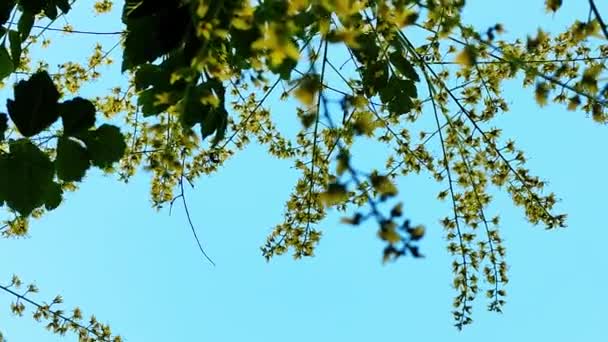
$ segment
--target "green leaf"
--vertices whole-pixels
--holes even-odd
[[[73,135],[85,131],[94,126],[95,122],[95,115],[96,111],[95,107],[91,101],[78,97],[75,98],[64,102],[60,104],[60,109],[64,130],[64,134],[69,135]]]
[[[73,140],[67,137],[61,137],[58,142],[57,147],[57,154],[54,162],[57,175],[61,180],[68,182],[77,181],[81,181],[90,165],[87,149],[84,148],[80,142]]]
[[[125,24],[127,19],[135,9],[143,4],[145,2],[142,0],[125,0],[124,2],[122,14],[122,20]]]
[[[11,74],[13,72],[14,68],[13,63],[10,56],[9,56],[8,52],[4,46],[0,46],[0,81]]]
[[[56,19],[57,15],[57,6],[65,15],[70,9],[69,0],[20,0],[20,4],[23,8],[24,12],[28,12],[34,15],[38,14],[44,10],[45,14],[48,18],[52,20]]]
[[[206,113],[201,124],[201,131],[202,139],[204,139],[208,136],[212,134],[217,129],[219,121],[219,114],[217,109],[214,109]]]
[[[47,128],[58,119],[58,104],[59,94],[49,75],[46,71],[40,71],[31,76],[29,80],[24,80],[17,83],[14,90],[15,100],[7,100],[7,109],[12,120],[21,134],[27,137],[37,134]]]
[[[59,183],[52,182],[43,190],[44,198],[44,205],[47,210],[52,210],[58,207],[62,201],[62,197],[63,191]]]
[[[132,18],[126,18],[127,32],[124,44],[122,70],[123,72],[145,63],[152,62],[163,55],[167,54],[172,50],[178,47],[191,23],[188,6],[179,7],[175,4],[159,12],[149,15]]]
[[[23,11],[17,25],[20,36],[21,43],[26,40],[30,34],[34,24],[35,20],[35,14],[41,11],[35,12]]]
[[[69,1],[70,0],[55,0],[55,5],[65,14],[67,14],[71,8]]]
[[[107,168],[111,167],[113,163],[118,162],[122,157],[126,149],[124,138],[118,127],[111,125],[105,124],[92,131],[88,131],[80,136],[85,143],[89,152],[89,157],[93,165],[102,168]]]
[[[362,69],[362,81],[365,88],[364,89],[365,93],[369,96],[375,95],[379,91],[386,86],[389,79],[388,66],[387,62],[379,61],[375,61],[369,63],[366,67]]]
[[[23,10],[23,12],[28,12],[32,14],[33,15],[40,13],[43,9],[47,0],[20,0],[19,3]]]
[[[359,63],[365,65],[371,62],[377,61],[380,54],[380,48],[376,40],[376,35],[369,33],[365,33],[357,36],[356,40],[359,46],[357,49],[353,49],[353,53]]]
[[[227,127],[228,119],[228,112],[224,109],[226,108],[221,108],[216,111],[219,111],[218,116],[218,121],[219,121],[217,125],[216,133],[212,141],[212,147],[214,147],[224,138]]]
[[[417,82],[420,80],[418,75],[415,70],[412,64],[407,60],[405,58],[400,51],[393,51],[389,57],[390,61],[397,70],[404,76],[409,79],[413,80]]]
[[[402,114],[407,113],[410,111],[413,104],[411,99],[417,97],[417,92],[414,81],[410,79],[402,79],[396,75],[392,75],[385,87],[380,89],[380,98],[384,104],[388,105],[389,111],[396,114]]]
[[[11,56],[13,63],[13,64],[16,69],[18,67],[20,63],[20,59],[22,51],[21,46],[21,38],[19,32],[14,30],[10,30],[9,33],[9,39]]]
[[[180,120],[183,126],[189,128],[198,123],[202,123],[204,119],[212,109],[209,106],[205,105],[200,101],[206,91],[209,91],[206,84],[201,84],[197,86],[191,86],[186,89],[184,93],[184,96],[180,104],[181,111]]]
[[[161,92],[154,88],[150,88],[139,93],[138,96],[138,106],[141,106],[142,114],[146,117],[159,114],[163,112],[169,108],[170,104],[164,104],[158,103],[157,97]]]
[[[57,9],[55,5],[52,1],[48,1],[44,9],[45,16],[50,19],[54,21],[57,17],[58,13]]]
[[[157,86],[163,83],[169,83],[169,78],[165,76],[166,71],[158,65],[151,64],[147,63],[149,64],[144,64],[138,67],[134,78],[135,89],[138,91],[146,89],[151,86]]]
[[[3,113],[0,113],[0,141],[3,141],[5,138],[5,133],[8,128],[8,119],[7,114]]]
[[[54,172],[53,165],[46,153],[45,153],[29,141],[25,139],[14,141],[10,146],[10,152],[0,156],[0,199],[4,199],[9,207],[24,216],[28,215],[36,208],[44,204],[46,199],[46,193],[40,189],[48,189],[53,180]]]

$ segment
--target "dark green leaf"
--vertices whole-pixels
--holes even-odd
[[[67,14],[71,8],[70,3],[69,5],[69,0],[55,0],[55,5],[65,14]]]
[[[201,126],[201,131],[202,139],[204,139],[208,136],[212,134],[217,129],[219,122],[219,116],[218,109],[214,109],[207,112],[202,121]]]
[[[142,0],[125,0],[124,2],[122,14],[122,19],[123,23],[127,24],[127,19],[136,8],[142,5],[143,5],[144,1]]]
[[[62,200],[63,191],[59,183],[51,182],[43,191],[44,197],[43,202],[44,200],[44,205],[47,210],[52,210],[58,207]]]
[[[227,127],[228,119],[228,113],[224,108],[220,108],[216,111],[220,112],[218,114],[218,121],[219,121],[217,125],[216,133],[212,141],[212,147],[214,147],[224,138]]]
[[[95,107],[91,101],[79,97],[64,102],[60,104],[60,109],[64,130],[64,134],[69,135],[74,135],[93,127],[95,123],[95,115],[96,111]]]
[[[20,36],[20,38],[21,42],[25,41],[30,34],[35,21],[35,14],[40,12],[41,11],[35,12],[29,12],[27,11],[22,13],[17,26]]]
[[[82,139],[85,143],[89,152],[89,157],[92,164],[98,167],[103,168],[111,167],[113,163],[118,162],[123,155],[126,149],[124,138],[118,127],[111,125],[105,124],[92,131],[88,131],[81,135]]]
[[[3,113],[0,113],[0,141],[3,141],[5,138],[5,133],[8,128],[8,119],[7,114]]]
[[[14,68],[13,63],[5,47],[0,45],[0,81],[2,80],[13,72]]]
[[[169,78],[164,77],[166,72],[159,65],[149,64],[144,64],[138,67],[134,77],[135,88],[137,91],[146,89],[151,86],[157,86],[161,83],[169,83]]]
[[[175,4],[167,9],[152,15],[126,19],[127,27],[127,33],[124,45],[122,71],[128,70],[134,67],[148,62],[152,62],[163,55],[167,54],[172,50],[178,47],[184,36],[190,24],[190,15],[187,6],[178,7]]]
[[[407,78],[415,81],[419,81],[419,77],[414,68],[412,64],[407,60],[405,58],[399,51],[393,51],[389,57],[390,61],[393,65],[401,74]]]
[[[365,65],[372,62],[377,61],[380,54],[380,48],[376,40],[376,35],[369,33],[365,33],[357,36],[356,40],[360,48],[354,49],[353,48],[353,52],[358,62]]]
[[[57,15],[57,6],[65,15],[70,9],[70,5],[68,0],[20,0],[20,4],[23,8],[24,12],[28,12],[34,15],[38,14],[44,10],[45,15],[52,20],[56,19]]]
[[[43,9],[45,5],[45,3],[49,0],[20,0],[19,3],[22,8],[23,8],[23,12],[28,12],[32,14],[33,15],[40,13]]]
[[[45,203],[45,193],[42,189],[47,189],[53,180],[54,172],[53,164],[47,155],[26,139],[21,139],[10,144],[10,153],[0,156],[0,199],[3,198],[8,206],[23,216],[29,215],[35,208],[39,207]]]
[[[58,119],[58,104],[59,94],[49,75],[46,71],[41,71],[31,76],[29,80],[20,81],[15,87],[14,92],[15,100],[7,100],[7,109],[12,120],[21,134],[27,137],[37,134],[48,127]]]
[[[362,69],[362,79],[365,91],[368,96],[374,95],[383,88],[386,87],[389,77],[388,70],[388,66],[386,62],[380,61],[375,62],[370,62],[366,67]]]
[[[14,30],[10,30],[9,33],[9,39],[11,56],[13,63],[13,64],[16,68],[20,63],[21,51],[22,53],[21,44],[22,43],[21,38],[19,32]]]
[[[204,118],[206,117],[211,110],[210,106],[204,105],[201,101],[202,96],[203,98],[204,93],[209,91],[206,86],[206,84],[202,84],[195,87],[191,86],[186,89],[183,99],[181,102],[181,112],[180,119],[183,126],[189,128],[198,123],[202,123]]]
[[[154,88],[153,88],[140,92],[138,95],[138,106],[141,106],[142,110],[142,114],[146,117],[159,114],[163,112],[169,108],[170,104],[162,104],[158,103],[157,96],[161,93]]]
[[[57,9],[55,5],[52,1],[48,1],[44,9],[45,16],[52,20],[55,20],[57,17],[58,13]]]
[[[89,157],[87,151],[80,142],[71,139],[67,137],[61,137],[58,142],[57,147],[57,154],[55,160],[55,167],[58,177],[62,180],[67,182],[76,181],[81,181],[90,165]]]
[[[386,86],[380,89],[380,98],[384,104],[388,105],[389,111],[396,114],[401,114],[408,113],[413,105],[412,98],[418,97],[414,81],[410,79],[402,79],[396,75],[392,75],[389,80]]]
[[[253,51],[251,47],[253,42],[255,42],[259,38],[261,34],[258,29],[254,27],[248,30],[239,30],[235,28],[232,28],[231,33],[231,42],[234,49],[233,53],[229,57],[231,64],[237,67],[241,67],[244,69],[248,69],[250,65],[249,58],[254,55]]]

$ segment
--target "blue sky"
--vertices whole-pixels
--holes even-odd
[[[451,308],[452,296],[450,262],[438,221],[449,210],[435,199],[439,187],[426,176],[409,177],[399,182],[408,217],[427,226],[428,233],[421,245],[425,259],[404,258],[385,266],[379,261],[382,244],[375,236],[376,226],[368,225],[354,229],[339,223],[340,216],[333,214],[322,224],[324,236],[314,258],[296,261],[289,256],[279,257],[266,264],[258,249],[273,226],[281,220],[283,205],[297,177],[289,162],[269,159],[263,147],[253,145],[229,161],[219,173],[199,180],[187,194],[193,219],[207,251],[218,265],[212,268],[199,254],[180,206],[175,207],[172,214],[152,210],[148,198],[149,174],[142,173],[127,184],[116,182],[115,177],[93,172],[59,209],[32,223],[30,239],[0,240],[0,275],[7,283],[14,272],[27,282],[34,281],[42,291],[35,298],[41,301],[62,293],[66,308],[80,306],[86,315],[93,313],[130,341],[343,341],[398,340],[421,339],[433,341],[550,341],[602,341],[605,337],[608,278],[608,259],[603,252],[608,238],[606,227],[607,161],[603,148],[608,145],[607,130],[579,112],[568,112],[560,106],[536,107],[531,89],[522,90],[519,82],[510,82],[506,88],[512,111],[495,122],[527,152],[531,171],[550,181],[548,188],[562,198],[557,210],[569,213],[568,229],[552,231],[530,225],[502,193],[491,210],[501,213],[501,231],[506,243],[511,283],[507,287],[507,304],[503,314],[486,313],[484,297],[475,302],[474,324],[459,333],[452,325]],[[511,35],[534,33],[538,25],[558,30],[575,17],[586,17],[587,6],[585,1],[569,1],[558,15],[545,14],[543,1],[475,1],[468,1],[465,19],[482,29],[501,21]],[[73,334],[63,338],[54,336],[29,317],[15,318],[9,312],[10,296],[0,292],[0,330],[10,342],[33,341],[75,341]],[[94,24],[73,14],[67,20],[80,30],[121,29],[117,22],[101,19],[109,25]],[[118,70],[110,68],[108,85],[117,80]],[[85,13],[90,7],[85,0],[76,5]],[[69,38],[69,47],[78,48],[78,38]],[[271,103],[272,110],[281,110],[280,103]],[[0,90],[2,99],[11,94]],[[61,61],[63,55],[48,56]]]

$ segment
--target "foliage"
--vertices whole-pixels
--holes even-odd
[[[506,191],[532,224],[541,224],[550,229],[565,226],[565,215],[553,213],[556,195],[545,192],[545,182],[525,168],[525,154],[492,125],[492,120],[509,109],[501,86],[509,79],[522,79],[541,107],[551,101],[590,114],[594,121],[605,124],[608,89],[598,84],[605,74],[608,45],[603,44],[608,31],[593,1],[588,1],[592,15],[561,32],[551,34],[538,28],[536,36],[510,41],[498,39],[505,28],[500,24],[480,29],[462,21],[465,1],[264,0],[256,4],[245,0],[124,1],[121,18],[126,30],[116,33],[123,51],[121,69],[129,85],[88,101],[79,95],[82,86],[101,77],[97,68],[110,60],[99,44],[88,59],[88,66],[69,61],[52,70],[43,60],[36,67],[29,50],[49,43],[38,38],[75,5],[65,0],[11,0],[0,4],[0,79],[12,74],[21,79],[15,84],[13,99],[7,101],[7,114],[0,114],[0,200],[15,217],[6,221],[4,236],[26,235],[28,217],[37,217],[59,205],[66,191],[74,190],[92,165],[117,174],[125,182],[143,168],[152,171],[151,200],[158,209],[184,197],[184,182],[193,183],[197,178],[217,171],[230,157],[254,140],[266,146],[273,157],[291,159],[301,174],[285,206],[284,221],[274,228],[261,250],[266,259],[291,251],[295,257],[312,256],[322,234],[318,226],[331,208],[350,212],[343,222],[358,226],[369,220],[377,222],[378,236],[384,242],[383,261],[391,261],[405,255],[422,256],[419,243],[426,229],[409,224],[395,182],[408,174],[426,173],[445,186],[437,198],[449,201],[452,210],[440,221],[445,230],[448,251],[454,256],[454,320],[458,329],[471,322],[472,302],[480,291],[486,292],[489,310],[501,312],[508,280],[504,248],[499,232],[499,217],[486,212],[494,189]],[[277,128],[272,113],[263,106],[281,87],[280,99],[298,98],[294,117],[300,121],[300,130],[293,136]],[[385,164],[363,172],[354,165],[351,150],[355,140],[382,144],[388,152]],[[111,12],[112,1],[105,0],[95,3],[97,13]],[[563,1],[545,1],[549,12],[559,11]],[[98,112],[108,121],[95,127]],[[68,25],[62,31],[78,33]],[[121,119],[120,128],[109,123]]]

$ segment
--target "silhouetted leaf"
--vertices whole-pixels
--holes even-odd
[[[65,14],[67,14],[71,8],[69,1],[70,0],[55,0],[55,5]]]
[[[122,71],[126,71],[138,65],[148,62],[152,62],[159,57],[168,53],[177,47],[182,40],[190,23],[190,18],[187,6],[178,7],[178,2],[150,2],[150,4],[158,5],[161,8],[157,11],[152,9],[146,9],[145,15],[129,17],[124,19],[127,26],[127,33],[124,45]]]
[[[0,141],[4,140],[5,138],[5,133],[8,128],[8,119],[7,114],[3,113],[0,113]]]
[[[145,117],[159,114],[168,109],[170,105],[168,104],[158,103],[157,95],[162,93],[154,88],[150,88],[139,93],[138,98],[138,106],[141,106],[142,113]]]
[[[181,107],[180,120],[183,126],[188,128],[192,127],[198,123],[202,123],[204,118],[206,117],[211,110],[210,106],[204,105],[201,101],[205,91],[209,92],[205,84],[202,84],[197,86],[190,86],[185,90],[183,99],[181,102]]]
[[[212,147],[214,147],[225,137],[225,133],[227,128],[228,118],[228,112],[223,107],[218,109],[217,108],[218,115],[217,113],[218,118],[217,118],[219,122],[217,124],[216,133],[212,141]]]
[[[59,94],[54,85],[50,77],[46,71],[41,71],[31,76],[29,80],[20,81],[15,87],[14,92],[15,100],[7,100],[7,107],[10,117],[21,134],[27,137],[37,134],[47,128],[58,119],[58,104]]]
[[[395,51],[390,54],[389,58],[394,67],[404,76],[409,79],[416,81],[419,81],[419,77],[414,68],[412,64],[404,57],[400,51]]]
[[[19,64],[22,51],[21,44],[21,38],[19,32],[14,30],[10,30],[8,34],[9,34],[9,39],[11,56],[13,63],[14,67],[16,68]]]
[[[52,210],[58,207],[62,201],[62,197],[63,191],[59,183],[52,182],[43,190],[44,198],[44,205],[47,210]]]
[[[56,153],[57,153],[55,160],[55,167],[58,177],[62,180],[67,182],[74,181],[81,181],[90,165],[89,157],[87,151],[80,142],[71,139],[67,137],[61,137],[58,141]]]
[[[169,83],[169,78],[167,74],[166,70],[157,65],[152,64],[144,64],[138,67],[134,79],[135,89],[139,91],[147,88],[151,86],[157,86],[162,83]]]
[[[2,80],[13,72],[14,67],[11,58],[8,53],[8,52],[4,46],[0,46],[0,80]]]
[[[369,97],[375,94],[381,89],[387,86],[388,78],[389,80],[388,66],[386,63],[379,61],[369,62],[367,66],[361,70],[362,80],[364,87],[365,92]]]
[[[65,15],[70,9],[70,5],[68,0],[20,0],[20,4],[23,8],[25,12],[33,13],[33,15],[38,14],[43,10],[48,18],[54,20],[57,16],[57,6]]]
[[[123,135],[120,132],[119,128],[112,125],[105,124],[92,131],[88,131],[81,135],[82,140],[84,141],[89,152],[89,156],[92,164],[98,167],[103,168],[111,167],[113,163],[118,162],[124,154],[126,147]]]
[[[41,12],[24,11],[19,19],[17,27],[19,34],[21,42],[25,41],[28,37],[31,32],[35,21],[35,14]]]
[[[217,109],[214,109],[207,112],[202,121],[201,126],[201,134],[203,139],[212,134],[217,129],[219,121],[219,114]]]
[[[53,180],[54,170],[53,165],[47,155],[26,139],[21,139],[10,144],[10,152],[0,156],[0,198],[4,199],[9,207],[15,210],[24,216],[28,215],[36,208],[45,204],[45,192],[40,190],[46,189]]]
[[[380,97],[383,103],[387,104],[390,111],[396,114],[403,114],[409,112],[412,106],[412,98],[417,98],[417,92],[414,81],[410,79],[402,79],[396,75],[392,75],[385,87],[380,89]]]
[[[78,97],[75,98],[64,102],[60,104],[60,109],[64,130],[64,134],[69,135],[74,135],[83,131],[87,130],[95,125],[95,115],[96,111],[95,107],[91,101]]]

